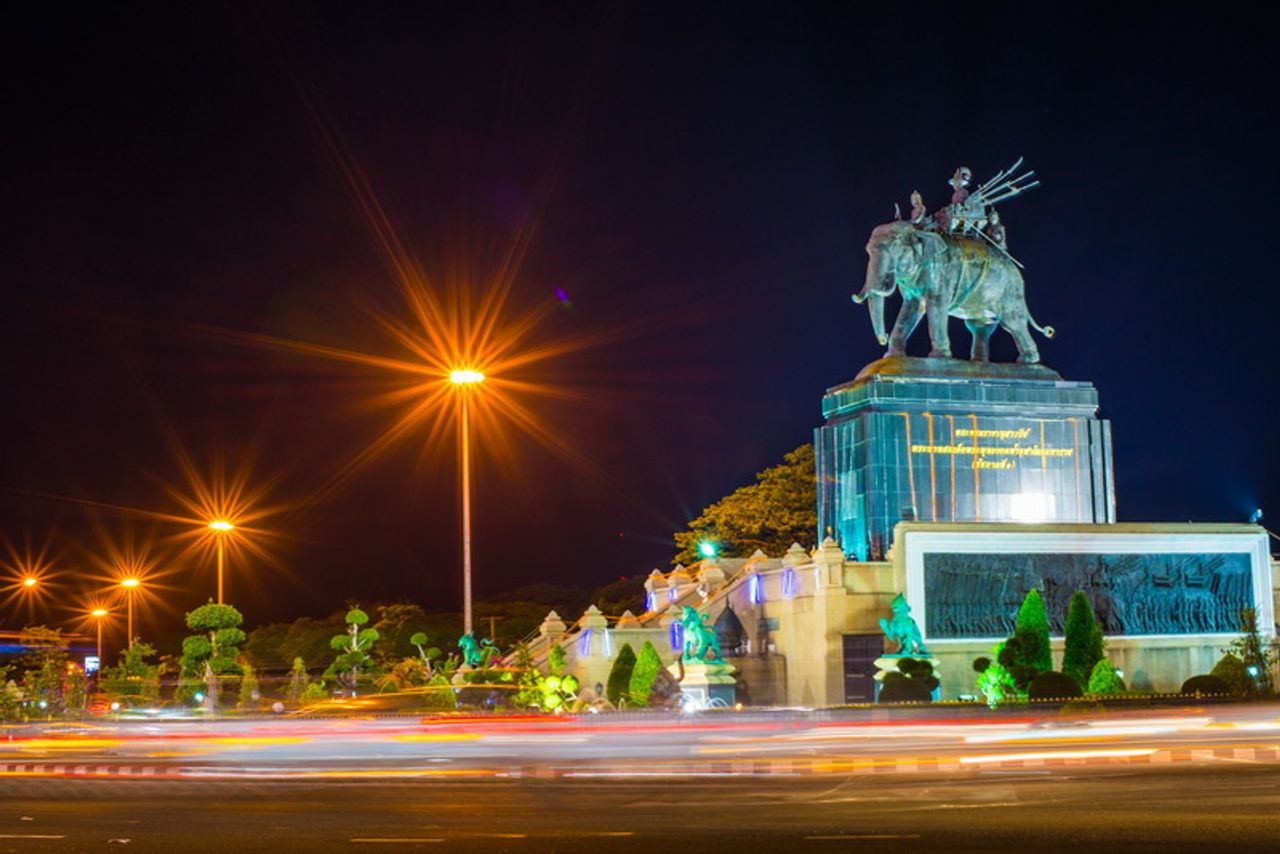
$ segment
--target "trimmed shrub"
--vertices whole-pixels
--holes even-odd
[[[1044,604],[1039,591],[1033,588],[1026,595],[1018,613],[1015,635],[1024,637],[1019,664],[1035,668],[1037,672],[1048,672],[1053,670],[1053,663],[1049,635],[1049,623]]]
[[[878,703],[900,703],[909,702],[928,703],[931,699],[931,691],[923,681],[907,677],[900,673],[892,672],[885,675],[878,697]]]
[[[662,661],[653,644],[649,641],[645,641],[631,675],[629,687],[630,700],[634,705],[643,706],[648,704],[658,672],[662,667]]]
[[[1074,678],[1064,673],[1056,671],[1047,671],[1037,675],[1028,685],[1028,700],[1033,701],[1039,701],[1073,699],[1082,696],[1081,688]]]
[[[615,658],[606,682],[606,696],[608,700],[614,707],[619,707],[623,699],[628,699],[631,679],[637,660],[634,650],[629,643],[624,643]]]
[[[1102,632],[1089,601],[1083,592],[1078,591],[1071,596],[1065,623],[1065,642],[1062,671],[1082,685],[1088,684],[1094,666],[1104,657]]]
[[[1120,694],[1126,691],[1127,687],[1112,663],[1104,658],[1094,665],[1087,684],[1087,694],[1095,696],[1104,696]]]
[[[1227,652],[1212,668],[1209,675],[1219,678],[1227,685],[1231,694],[1244,695],[1250,689],[1244,661],[1233,653]]]
[[[1224,680],[1216,676],[1204,674],[1191,677],[1183,683],[1180,693],[1185,694],[1212,695],[1227,695],[1231,694],[1230,688]]]
[[[980,674],[985,672],[992,665],[992,659],[984,656],[974,659],[972,666],[974,671]]]

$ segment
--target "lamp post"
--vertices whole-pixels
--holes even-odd
[[[97,628],[97,649],[98,667],[101,668],[102,664],[102,625],[104,618],[108,616],[109,612],[105,609],[101,608],[96,608],[89,613],[96,620]]]
[[[461,478],[462,528],[463,550],[463,590],[464,634],[472,635],[471,520],[470,497],[470,474],[469,399],[472,388],[485,380],[484,374],[474,369],[460,369],[450,372],[449,380],[457,389],[461,397],[460,414],[460,441],[459,446]]]
[[[217,603],[221,605],[224,599],[224,585],[223,581],[225,557],[225,537],[235,529],[235,525],[226,519],[216,519],[208,522],[208,528],[214,532],[217,554]]]
[[[125,589],[125,593],[127,606],[127,647],[131,650],[134,644],[133,617],[133,607],[135,590],[140,586],[140,579],[136,577],[126,577],[120,581],[120,586]]]

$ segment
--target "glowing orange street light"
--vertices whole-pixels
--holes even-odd
[[[141,582],[139,578],[135,577],[126,577],[119,582],[120,586],[125,589],[126,600],[127,604],[127,630],[128,634],[127,643],[129,649],[132,649],[134,643],[133,620],[133,611],[134,597],[136,589],[140,587]]]
[[[22,579],[21,583],[24,588],[30,589],[36,587],[39,583],[39,579],[35,576],[27,576]]]
[[[216,519],[209,522],[207,527],[214,532],[217,551],[217,604],[223,604],[224,598],[223,594],[224,588],[223,580],[225,556],[225,537],[235,529],[235,524],[225,519]]]
[[[96,619],[97,627],[97,655],[100,669],[102,665],[102,627],[103,619],[109,616],[109,611],[102,608],[96,608],[90,611],[90,616]]]
[[[457,389],[461,397],[460,414],[460,454],[463,554],[464,634],[472,635],[472,604],[470,478],[469,399],[471,390],[483,382],[486,376],[480,371],[469,368],[451,370],[449,380]]]

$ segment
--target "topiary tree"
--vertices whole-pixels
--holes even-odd
[[[1086,693],[1095,696],[1105,696],[1123,694],[1127,689],[1126,684],[1113,664],[1104,658],[1095,664],[1088,679]]]
[[[983,695],[989,707],[993,708],[1001,703],[1020,698],[1020,694],[1011,674],[998,660],[1005,646],[1003,641],[993,649],[994,660],[988,657],[978,657],[973,663],[973,669],[978,673],[977,688]]]
[[[632,672],[628,691],[633,705],[644,706],[648,704],[656,676],[663,666],[660,656],[651,642],[645,641]]]
[[[1220,679],[1229,687],[1231,693],[1237,695],[1244,695],[1248,693],[1248,677],[1243,659],[1228,650],[1214,666],[1209,674]]]
[[[1096,664],[1104,658],[1104,643],[1103,634],[1087,596],[1078,590],[1070,599],[1064,627],[1065,640],[1062,671],[1073,678],[1080,685],[1086,685]]]
[[[1197,675],[1186,680],[1181,687],[1180,693],[1185,695],[1208,696],[1225,696],[1231,693],[1228,684],[1218,677],[1210,675]]]
[[[634,650],[629,643],[624,643],[617,653],[606,681],[606,696],[608,700],[615,708],[619,707],[624,700],[629,699],[629,692],[630,682],[637,660]]]
[[[1021,634],[1028,640],[1022,653],[1025,665],[1034,667],[1040,672],[1052,671],[1053,663],[1050,642],[1050,627],[1043,600],[1038,590],[1032,588],[1026,595],[1019,609],[1016,626],[1016,634]]]
[[[886,673],[877,697],[877,702],[885,703],[906,702],[931,702],[933,692],[940,682],[933,674],[932,664],[928,660],[905,657],[897,660],[897,670]]]
[[[296,703],[301,701],[309,683],[308,673],[305,661],[300,657],[295,657],[289,674],[288,685],[286,691],[286,700],[292,703]]]
[[[428,636],[423,632],[416,632],[410,638],[410,642],[418,651],[420,660],[428,676],[435,675],[434,662],[442,657],[442,651],[437,647],[424,648],[428,641]]]
[[[1039,674],[1033,678],[1028,687],[1028,700],[1033,701],[1039,701],[1062,700],[1076,698],[1082,696],[1082,690],[1080,684],[1071,676],[1061,672],[1051,670]]]
[[[238,645],[244,642],[246,635],[239,627],[243,621],[241,613],[232,606],[210,602],[186,614],[186,623],[189,629],[200,632],[184,639],[180,661],[182,672],[188,686],[201,679],[204,684],[204,702],[206,709],[215,711],[218,707],[222,676],[239,674],[241,670],[236,661],[239,654]]]
[[[1025,692],[1033,679],[1041,673],[1052,671],[1052,655],[1049,639],[1049,625],[1042,598],[1037,590],[1033,589],[1027,593],[1019,610],[1014,634],[1000,647],[997,657],[998,662],[1010,675],[1019,691]]]
[[[347,631],[332,638],[329,646],[338,654],[325,673],[325,677],[334,676],[339,683],[354,696],[356,692],[360,674],[371,664],[370,650],[379,637],[377,630],[372,628],[360,628],[369,622],[368,614],[358,608],[353,608],[346,614]]]

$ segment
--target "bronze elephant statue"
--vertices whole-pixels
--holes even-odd
[[[935,232],[901,220],[875,227],[866,248],[869,257],[865,285],[853,298],[856,303],[868,302],[872,325],[879,343],[888,345],[886,356],[905,356],[906,343],[922,317],[927,317],[932,347],[930,357],[951,358],[951,349],[947,326],[948,316],[962,319],[972,335],[971,358],[976,361],[988,361],[990,338],[998,324],[1014,338],[1021,363],[1034,364],[1040,361],[1039,351],[1029,331],[1029,326],[1051,339],[1055,334],[1052,326],[1041,327],[1032,317],[1026,304],[1023,277],[1011,257],[980,239]],[[890,335],[885,335],[884,302],[898,290],[904,299]]]

